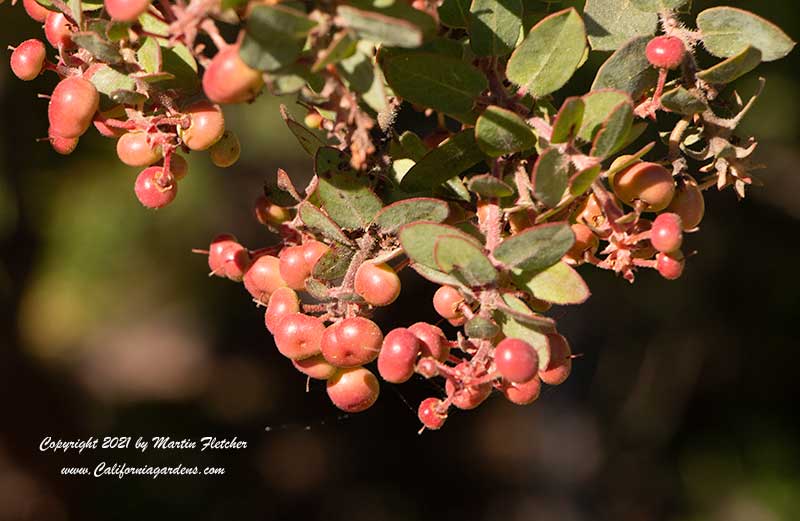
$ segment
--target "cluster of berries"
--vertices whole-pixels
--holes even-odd
[[[10,60],[12,72],[21,80],[32,81],[47,70],[57,74],[60,80],[49,97],[48,117],[49,121],[48,140],[56,152],[67,156],[75,150],[81,137],[93,126],[101,135],[117,140],[116,150],[119,160],[129,166],[142,168],[134,184],[135,194],[143,206],[155,209],[164,207],[175,199],[179,181],[188,174],[188,161],[176,151],[207,151],[212,162],[219,167],[230,167],[239,159],[241,148],[237,136],[225,127],[224,115],[218,103],[235,103],[253,100],[263,85],[261,74],[247,67],[238,56],[238,45],[229,45],[221,49],[209,63],[202,82],[207,99],[185,102],[197,97],[173,90],[158,90],[158,83],[136,82],[137,93],[144,95],[118,104],[101,94],[93,80],[96,75],[104,76],[109,66],[72,42],[78,26],[64,13],[49,10],[33,0],[24,0],[23,5],[29,16],[44,25],[45,38],[56,51],[57,62],[48,62],[46,45],[39,39],[28,39],[13,49]],[[105,12],[115,22],[134,22],[149,8],[149,0],[105,0]],[[124,64],[134,76],[142,71],[139,64],[131,62]],[[142,45],[144,32],[141,38],[134,34],[132,41]],[[134,24],[128,29],[135,32],[141,28]]]

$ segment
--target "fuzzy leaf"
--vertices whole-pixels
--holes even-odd
[[[282,118],[303,149],[310,155],[314,157],[319,149],[325,145],[317,135],[303,125],[293,120],[286,109],[282,104],[281,109],[281,114]]]
[[[772,23],[754,14],[744,10],[730,7],[714,7],[701,12],[697,18],[697,25],[702,34],[704,47],[713,55],[723,58],[731,57],[739,54],[749,46],[753,47],[761,51],[763,61],[767,62],[776,60],[784,57],[793,49],[795,42],[782,30]]]
[[[470,44],[474,53],[479,56],[505,56],[513,50],[519,38],[522,27],[522,21],[523,5],[522,0],[473,0],[469,9],[468,30],[470,37]]]
[[[300,204],[298,211],[300,218],[305,226],[316,231],[331,240],[348,245],[353,245],[353,243],[344,233],[339,226],[318,208],[309,202],[304,202]]]
[[[594,140],[591,155],[603,159],[607,158],[625,146],[633,123],[633,104],[631,100],[626,100],[614,108],[607,118],[601,125]]]
[[[586,301],[590,295],[590,291],[581,276],[571,267],[562,261],[542,271],[536,271],[517,269],[512,270],[512,277],[519,288],[527,290],[537,299],[559,305],[574,304],[580,304]]]
[[[748,46],[742,52],[723,61],[706,70],[697,73],[697,77],[711,84],[725,84],[730,83],[753,70],[761,63],[762,57],[762,52],[753,47]]]
[[[122,62],[122,57],[119,52],[118,47],[100,36],[99,34],[92,32],[76,32],[71,35],[72,41],[81,48],[85,49],[100,61],[114,65]]]
[[[408,157],[416,162],[420,160],[429,151],[422,140],[418,135],[408,129],[400,135],[399,139],[400,143]]]
[[[659,13],[665,11],[674,11],[686,4],[690,0],[631,0],[632,5],[637,9],[641,11],[653,13]]]
[[[579,65],[584,55],[586,46],[586,36],[583,20],[573,7],[550,15],[533,27],[527,37],[512,54],[507,64],[507,76],[512,82],[528,91],[533,97],[540,97],[552,93],[566,84]]]
[[[590,188],[592,184],[599,176],[602,169],[600,164],[587,168],[574,174],[569,181],[569,193],[573,196],[578,196],[586,192]]]
[[[584,141],[589,142],[594,142],[599,132],[616,107],[623,103],[632,103],[631,98],[623,92],[614,90],[600,90],[602,91],[591,92],[583,97],[585,104],[585,109],[584,116],[581,127],[578,133],[578,137]]]
[[[648,61],[645,54],[646,47],[651,37],[638,37],[629,41],[608,58],[598,71],[591,89],[593,91],[608,89],[620,90],[630,94],[632,98],[637,99],[647,90],[656,86],[658,72]]]
[[[149,73],[160,73],[163,69],[163,59],[160,46],[157,39],[153,37],[147,37],[137,52],[137,61],[143,69]]]
[[[323,69],[328,65],[337,63],[355,54],[357,41],[351,35],[348,31],[344,30],[335,35],[326,50],[322,52],[317,60],[311,68],[312,73],[317,73]]]
[[[558,205],[568,185],[570,164],[569,159],[556,148],[549,148],[540,154],[534,166],[532,178],[534,196],[547,207],[552,208]]]
[[[465,323],[464,327],[464,331],[468,338],[489,339],[495,338],[500,331],[499,326],[492,320],[477,315]]]
[[[545,269],[557,263],[575,242],[575,235],[567,222],[561,222],[535,226],[527,229],[502,241],[494,250],[494,257],[507,266],[528,271]]]
[[[382,233],[394,233],[401,227],[412,222],[423,221],[434,222],[438,223],[444,221],[449,214],[449,208],[446,202],[437,199],[429,198],[411,198],[396,202],[385,207],[376,215],[375,222],[381,229]]]
[[[531,128],[514,112],[495,106],[489,106],[478,119],[475,129],[476,142],[482,151],[491,157],[496,157],[532,148],[535,144],[535,137]]]
[[[422,27],[406,17],[420,18],[407,11],[394,12],[398,10],[364,10],[346,5],[342,5],[337,8],[337,14],[345,27],[349,27],[359,38],[388,46],[412,48],[418,47],[423,43],[425,31]],[[426,14],[412,8],[401,2],[397,2],[392,5],[402,9],[401,4],[406,5],[409,11],[413,10],[429,19],[423,22],[429,32],[434,25],[433,20]],[[405,15],[403,16],[392,16],[391,12],[396,15]]]
[[[468,184],[468,189],[472,192],[485,197],[507,197],[514,194],[514,189],[509,185],[503,181],[489,174],[482,174],[470,178]]]
[[[497,271],[483,251],[483,248],[475,244],[474,240],[455,235],[444,235],[437,238],[434,247],[434,258],[439,269],[443,272],[454,276],[470,287],[483,286],[494,283],[497,278]]]
[[[441,21],[445,26],[467,29],[469,21],[470,0],[444,0],[438,9],[438,13]]]
[[[485,155],[476,144],[473,129],[467,129],[451,137],[443,142],[436,148],[428,152],[402,179],[401,187],[408,192],[429,191],[485,159]]]
[[[318,260],[313,269],[312,276],[316,279],[323,281],[331,281],[343,278],[356,251],[351,248],[338,243],[334,243],[329,251],[328,251]]]
[[[247,31],[240,50],[241,57],[246,64],[255,69],[266,71],[274,71],[295,61],[302,51],[305,39],[309,32],[316,24],[302,12],[282,5],[256,5],[248,18]]]
[[[442,224],[422,221],[409,224],[400,228],[398,237],[407,256],[414,262],[440,271],[434,254],[436,242],[441,236],[453,236],[462,238],[480,248],[481,244],[471,236],[454,227]]]
[[[663,93],[661,100],[662,106],[669,111],[684,115],[691,115],[705,111],[708,107],[702,99],[697,95],[681,86],[679,86]]]
[[[585,101],[580,97],[570,97],[565,100],[553,124],[551,140],[549,141],[554,144],[565,143],[574,137],[581,126],[583,120],[585,109]]]
[[[632,6],[633,0],[586,0],[584,15],[589,42],[593,50],[600,51],[612,51],[617,49],[632,38],[639,36],[651,36],[656,33],[658,18],[655,13],[638,10]]]
[[[315,171],[318,177],[317,189],[312,196],[313,202],[318,204],[338,225],[345,229],[352,229],[363,228],[370,224],[375,216],[382,209],[382,203],[369,187],[365,179],[357,176],[350,168],[348,156],[343,152],[331,147],[320,147],[315,157]]]

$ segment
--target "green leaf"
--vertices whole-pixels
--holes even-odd
[[[476,97],[489,86],[483,74],[475,68],[462,60],[443,55],[430,53],[392,52],[381,52],[381,64],[386,80],[396,95],[410,102],[450,114],[458,115],[470,111],[473,107]]]
[[[517,152],[531,148],[535,145],[535,137],[531,128],[514,112],[497,106],[489,106],[478,119],[475,129],[476,142],[482,151],[491,157],[498,157],[502,155]]]
[[[556,207],[561,200],[568,184],[570,165],[569,158],[563,154],[556,148],[549,148],[540,154],[534,166],[532,177],[534,196],[545,205],[550,208]]]
[[[460,237],[480,248],[481,244],[473,237],[452,226],[429,222],[415,222],[401,227],[398,234],[399,240],[408,258],[414,262],[428,267],[438,271],[440,269],[435,259],[435,245],[439,237],[448,236]]]
[[[199,88],[200,80],[197,73],[198,69],[197,63],[188,48],[181,44],[176,44],[171,47],[165,45],[161,45],[162,62],[162,69],[174,75],[174,79],[164,83],[160,86],[165,89],[170,88],[193,91]]]
[[[686,4],[690,0],[631,0],[632,5],[638,10],[653,13],[659,13],[665,11],[674,11]]]
[[[586,301],[590,295],[590,291],[581,276],[571,267],[562,261],[542,271],[536,271],[516,269],[512,271],[512,277],[520,289],[527,290],[537,299],[559,305],[574,304],[580,304]]]
[[[571,196],[576,197],[586,192],[590,188],[592,184],[599,176],[602,169],[600,163],[576,173],[569,179],[569,192]]]
[[[552,93],[566,84],[576,70],[584,55],[586,44],[586,36],[583,20],[573,7],[553,14],[545,18],[533,28],[519,47],[512,53],[507,66],[507,75],[508,79],[526,90],[534,97],[540,97]]]
[[[395,18],[379,12],[357,9],[351,6],[342,6],[337,7],[337,13],[344,25],[354,31],[359,38],[389,46],[412,48],[420,46],[424,39],[423,29],[410,21],[400,18]]]
[[[399,140],[401,145],[408,156],[410,158],[416,162],[420,160],[428,151],[428,150],[421,138],[412,131],[409,130],[400,135]]]
[[[584,15],[589,42],[593,50],[600,51],[614,51],[634,37],[641,36],[652,36],[656,32],[658,20],[657,14],[650,12],[643,12],[634,8],[631,0],[586,0]]]
[[[145,13],[139,16],[139,23],[144,31],[151,35],[166,37],[169,37],[169,25],[153,15],[149,13]]]
[[[317,135],[303,125],[292,119],[284,105],[281,105],[280,111],[282,118],[303,149],[310,155],[314,157],[319,149],[325,145]]]
[[[315,171],[318,177],[318,183],[315,191],[312,195],[312,202],[317,203],[340,226],[345,229],[352,229],[365,228],[382,208],[381,200],[372,192],[364,178],[356,176],[355,172],[350,169],[349,159],[345,153],[332,147],[320,147],[315,156]]]
[[[633,123],[634,111],[632,100],[627,100],[614,107],[608,117],[601,125],[595,136],[591,153],[592,156],[604,159],[612,155],[627,144],[627,139]]]
[[[468,189],[472,192],[484,197],[495,197],[497,198],[510,196],[514,194],[514,189],[509,185],[503,181],[489,174],[482,174],[470,178],[468,184]]]
[[[354,255],[355,251],[351,248],[339,243],[334,243],[328,251],[318,260],[313,269],[312,276],[316,279],[323,281],[332,281],[344,277]]]
[[[487,339],[495,338],[500,332],[499,326],[492,320],[477,315],[465,323],[464,327],[464,331],[468,338]]]
[[[467,29],[469,21],[470,0],[444,0],[438,9],[438,13],[442,24],[451,27]]]
[[[502,241],[494,250],[494,257],[507,266],[529,271],[534,270],[541,270],[551,266],[560,260],[563,256],[572,246],[575,240],[574,234],[568,223],[564,222],[539,225],[529,228]]]
[[[631,40],[621,47],[613,54],[608,59],[599,69],[591,89],[593,91],[608,89],[614,89],[626,92],[637,100],[646,90],[654,87],[656,83],[658,72],[649,62],[646,57],[645,50],[650,38],[646,37],[638,37]]]
[[[419,263],[412,263],[410,267],[425,279],[435,284],[442,285],[446,285],[458,288],[464,293],[471,294],[471,290],[455,277],[442,272]]]
[[[119,103],[117,100],[123,92],[134,92],[136,87],[135,82],[131,77],[107,65],[101,65],[91,76],[89,79],[98,91],[106,99],[101,98],[101,107],[106,108]]]
[[[585,104],[585,110],[582,125],[578,133],[578,137],[584,141],[593,143],[597,135],[616,107],[623,103],[632,103],[631,97],[621,91],[611,90],[600,90],[602,91],[591,92],[583,97]]]
[[[523,5],[521,0],[473,0],[469,9],[468,30],[470,37],[470,44],[474,53],[479,56],[505,56],[513,50],[519,38],[522,27],[522,21]]]
[[[754,14],[744,10],[730,7],[714,7],[701,12],[697,18],[697,25],[702,35],[704,47],[713,55],[723,58],[731,57],[739,54],[749,46],[756,48],[761,51],[763,61],[767,62],[776,60],[784,57],[793,49],[795,42],[782,30],[772,23]]]
[[[160,44],[155,37],[147,37],[137,52],[137,60],[140,66],[146,71],[153,74],[161,72],[163,61]]]
[[[374,63],[371,57],[360,51],[341,61],[338,65],[341,75],[349,88],[362,95],[362,99],[376,112],[380,112],[385,109],[387,103],[383,77],[380,70]]]
[[[103,62],[114,65],[122,62],[122,57],[119,52],[117,45],[113,44],[100,36],[99,34],[92,32],[76,32],[71,35],[71,39],[75,44],[84,49]]]
[[[299,216],[301,220],[306,227],[316,231],[331,240],[348,245],[353,245],[353,243],[344,233],[339,226],[318,208],[307,201],[300,204],[298,211]]]
[[[263,5],[255,6],[248,18],[247,31],[240,50],[241,57],[246,64],[252,68],[265,71],[274,71],[295,61],[302,51],[305,40],[309,32],[316,24],[305,13],[280,5],[271,6]]]
[[[430,198],[412,198],[399,201],[385,207],[375,216],[375,222],[381,229],[382,233],[395,233],[400,227],[416,221],[441,222],[445,220],[449,214],[449,206],[442,200]]]
[[[723,61],[706,70],[697,73],[697,77],[711,84],[725,84],[730,83],[753,70],[761,63],[762,57],[761,51],[753,47],[746,47],[742,52]]]
[[[555,332],[555,321],[552,319],[531,311],[526,304],[524,308],[517,303],[522,301],[511,294],[507,293],[502,296],[503,303],[498,305],[498,309],[509,315],[515,320],[521,323],[532,327],[541,332]]]
[[[682,85],[665,92],[662,96],[661,101],[662,106],[669,111],[684,115],[690,115],[704,112],[708,107],[704,101],[695,93],[686,89]]]
[[[357,41],[351,35],[348,31],[341,31],[334,36],[326,50],[322,52],[310,70],[315,73],[320,71],[328,65],[337,63],[355,54]]]
[[[553,124],[552,133],[550,142],[554,144],[563,143],[567,142],[575,137],[582,123],[586,106],[582,97],[570,97],[565,100]]]
[[[429,191],[485,159],[485,156],[476,144],[473,129],[467,129],[451,137],[443,142],[436,148],[428,152],[402,179],[401,187],[408,192],[418,192]]]
[[[550,349],[546,334],[542,329],[520,320],[519,316],[532,316],[532,312],[524,302],[513,295],[505,294],[503,298],[507,308],[498,308],[493,315],[506,338],[514,338],[526,341],[537,351],[540,371],[546,369],[550,362]]]
[[[475,244],[473,240],[465,238],[459,235],[444,235],[437,238],[434,247],[434,258],[439,269],[443,272],[454,276],[470,287],[478,287],[493,284],[497,279],[497,271],[483,251],[483,248]]]

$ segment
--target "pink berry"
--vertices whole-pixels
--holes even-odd
[[[135,22],[141,14],[145,12],[150,4],[150,0],[105,0],[104,3],[106,11],[113,20],[123,22]]]
[[[651,230],[651,244],[657,250],[664,253],[669,253],[677,250],[681,247],[683,238],[682,231],[682,222],[680,217],[674,213],[662,213],[655,218]]]
[[[531,380],[520,383],[514,383],[507,381],[502,382],[500,387],[501,391],[508,401],[518,405],[527,405],[533,402],[539,397],[541,389],[541,380],[538,378],[532,378]]]
[[[448,359],[450,351],[450,343],[445,336],[441,329],[433,325],[423,322],[419,322],[412,325],[407,329],[412,333],[421,341],[421,357],[432,357],[442,362]]]
[[[179,134],[184,143],[189,149],[197,151],[207,150],[223,137],[225,129],[224,116],[220,107],[206,101],[201,101],[192,105],[184,111],[185,115],[189,117],[189,126],[185,128],[179,127]]]
[[[314,356],[320,353],[320,344],[325,328],[323,322],[317,318],[301,313],[292,313],[282,318],[278,325],[274,334],[274,340],[279,351],[288,358],[295,360],[300,360]]]
[[[47,16],[53,11],[51,11],[44,7],[34,0],[23,0],[23,5],[25,10],[29,17],[36,21],[41,23],[45,22]]]
[[[304,253],[304,247],[301,245],[284,248],[279,254],[280,264],[280,272],[281,276],[286,282],[289,287],[296,290],[305,290],[305,281],[311,274],[311,270],[306,263]]]
[[[241,281],[250,264],[250,256],[248,251],[240,244],[236,240],[232,235],[224,234],[216,237],[210,245],[208,263],[212,274],[221,277],[226,277],[235,281]]]
[[[487,399],[491,392],[492,388],[490,384],[470,385],[463,387],[457,389],[455,384],[452,379],[448,379],[445,384],[445,389],[449,397],[452,396],[452,404],[456,407],[463,410],[470,410],[476,408]]]
[[[402,383],[410,379],[414,373],[415,363],[421,349],[421,343],[417,337],[405,328],[398,328],[389,332],[385,337],[378,358],[378,370],[381,377],[391,383]]]
[[[616,195],[631,207],[638,202],[643,205],[643,211],[654,212],[661,211],[669,205],[674,195],[675,189],[675,183],[671,172],[660,164],[647,162],[638,162],[624,170],[617,173],[613,176],[612,187]]]
[[[52,133],[52,129],[50,129],[48,138],[53,150],[62,155],[69,155],[75,150],[79,142],[79,138],[65,138]]]
[[[248,102],[253,100],[261,90],[264,84],[262,74],[246,65],[239,55],[239,45],[230,45],[217,53],[211,61],[203,76],[203,87],[206,95],[212,102],[228,104]]]
[[[279,274],[279,261],[277,257],[268,255],[264,255],[257,258],[248,269],[244,276],[244,286],[256,301],[266,302],[277,289],[282,287],[286,287],[286,283]]]
[[[705,203],[703,195],[695,180],[687,177],[679,180],[674,198],[666,210],[675,213],[679,215],[682,221],[683,229],[687,231],[695,229],[701,222],[704,216],[705,208]]]
[[[514,383],[526,382],[532,379],[537,375],[539,364],[538,355],[532,346],[526,342],[522,340],[511,338],[506,338],[499,343],[495,349],[495,363],[497,371],[505,378]]]
[[[71,39],[72,29],[65,15],[61,13],[50,12],[45,19],[44,30],[45,36],[48,42],[55,48],[69,49],[73,47],[73,43]]]
[[[380,388],[377,378],[368,370],[362,367],[341,369],[327,381],[327,392],[329,397],[334,405],[345,412],[352,413],[362,412],[372,406],[379,396]]]
[[[291,361],[295,368],[302,373],[312,378],[320,380],[329,380],[335,373],[336,375],[337,368],[327,362],[322,355],[316,355],[309,358]]]
[[[646,48],[646,56],[648,60],[654,67],[672,70],[676,69],[683,63],[686,52],[686,48],[683,42],[680,38],[669,36],[659,36],[652,39],[648,44]]]
[[[572,360],[570,347],[565,337],[559,334],[549,334],[547,337],[549,343],[550,353],[550,360],[546,369],[539,372],[539,376],[543,382],[549,385],[558,385],[564,382],[568,377],[571,372]]]
[[[300,310],[300,302],[296,292],[290,288],[286,287],[278,287],[271,295],[265,313],[265,324],[268,330],[273,334],[277,331],[278,326],[283,317],[293,313],[298,313]]]
[[[460,311],[459,306],[464,300],[458,290],[450,286],[441,286],[434,295],[433,300],[434,307],[438,314],[444,318],[450,320],[457,320],[463,317],[463,313]]]
[[[315,266],[322,256],[326,254],[330,249],[330,247],[319,241],[313,240],[303,243],[303,258],[310,272],[312,272]]]
[[[84,134],[92,124],[93,117],[99,106],[99,93],[91,82],[81,77],[70,77],[61,81],[55,88],[50,99],[48,110],[48,116],[52,133],[65,138],[77,138]]]
[[[163,178],[163,169],[160,167],[149,167],[142,171],[138,176],[135,183],[135,192],[138,199],[143,206],[153,209],[158,209],[168,205],[174,200],[177,194],[177,183],[173,180],[168,180]]]
[[[575,241],[571,249],[564,255],[569,259],[578,264],[583,262],[587,253],[592,254],[596,253],[599,243],[599,239],[589,227],[582,223],[576,223],[570,226],[575,236]]]
[[[363,317],[351,317],[331,326],[326,329],[321,341],[321,349],[323,354],[328,362],[338,367],[353,367],[369,363],[377,358],[383,341],[383,336],[379,327],[372,321]]]
[[[10,61],[11,68],[14,74],[20,79],[24,81],[30,81],[39,76],[43,69],[46,56],[46,52],[44,44],[39,39],[29,39],[17,46],[12,53]]]
[[[656,269],[662,277],[668,280],[675,280],[681,277],[684,269],[685,263],[682,253],[679,250],[674,252],[668,253],[659,252],[656,257]]]
[[[212,274],[221,275],[224,268],[224,259],[223,254],[226,248],[233,246],[237,246],[243,249],[234,236],[229,234],[222,234],[215,237],[212,241],[209,247],[208,264]]]
[[[422,376],[427,379],[429,379],[439,375],[439,369],[437,363],[435,359],[431,357],[423,357],[417,364],[415,371]]]
[[[130,132],[123,135],[118,139],[116,147],[117,154],[120,160],[125,164],[129,166],[138,167],[148,166],[160,160],[162,156],[161,149],[159,146],[152,147],[148,139],[148,135],[144,132]]]
[[[395,271],[386,263],[375,264],[368,262],[364,262],[357,270],[354,283],[355,292],[360,296],[369,304],[373,306],[387,306],[396,300],[400,293],[401,289],[401,282]]]
[[[442,400],[435,398],[427,398],[420,403],[418,410],[418,417],[426,429],[437,430],[443,426],[447,418],[447,413],[444,409]]]

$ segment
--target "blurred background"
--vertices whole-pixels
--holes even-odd
[[[116,162],[113,141],[88,133],[73,156],[62,158],[36,139],[47,134],[46,102],[35,95],[53,90],[51,75],[26,85],[0,67],[0,343],[0,520],[268,519],[430,520],[446,519],[568,521],[786,521],[800,519],[800,433],[796,355],[800,317],[800,281],[794,264],[800,257],[800,113],[800,54],[795,52],[786,60],[762,65],[758,72],[768,78],[767,89],[741,130],[759,136],[757,160],[769,165],[760,175],[767,184],[740,203],[732,192],[709,192],[702,233],[688,237],[688,250],[698,249],[681,280],[668,283],[653,272],[641,272],[635,285],[589,267],[581,269],[594,293],[587,305],[552,310],[579,357],[566,384],[546,390],[535,405],[520,408],[495,397],[471,413],[453,413],[442,431],[417,435],[416,403],[441,391],[419,378],[401,386],[383,385],[380,402],[366,413],[349,417],[337,414],[318,381],[307,394],[304,379],[277,351],[263,325],[263,316],[240,285],[206,277],[206,259],[189,251],[205,247],[216,233],[231,232],[252,249],[274,241],[251,216],[251,206],[262,185],[280,166],[301,180],[310,176],[310,161],[280,121],[277,99],[264,95],[255,105],[228,109],[229,126],[242,136],[244,154],[236,168],[217,170],[204,155],[192,156],[190,173],[175,204],[154,214],[143,209],[132,194],[136,171]],[[209,435],[247,440],[247,450],[207,453],[110,451],[68,455],[38,452],[44,436],[67,439],[92,435],[199,437]],[[61,466],[93,466],[102,459],[132,464],[225,466],[223,478],[62,478]],[[431,285],[408,278],[399,303],[378,318],[386,329],[433,316]],[[754,11],[780,24],[794,38],[800,37],[800,19],[793,1],[727,2]],[[35,23],[7,2],[0,6],[0,33],[3,46],[41,35]],[[603,55],[595,53],[564,94],[585,92]],[[405,112],[400,121],[423,130],[433,125]],[[756,77],[736,85],[744,98],[755,91]],[[716,2],[694,2],[696,11]]]

